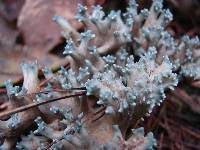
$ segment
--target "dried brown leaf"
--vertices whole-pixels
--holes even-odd
[[[0,74],[0,86],[3,86],[3,82],[8,79],[10,79],[15,83],[21,80],[22,79],[22,75],[20,69],[20,63],[25,62],[34,61],[38,61],[38,65],[39,64],[42,66],[40,67],[46,66],[54,69],[62,65],[66,65],[67,64],[67,60],[63,58],[60,58],[55,55],[49,54],[45,54],[41,55],[40,56],[39,51],[28,52],[20,51],[13,50],[12,53],[1,52],[0,55],[0,69],[1,67]]]
[[[25,0],[2,0],[4,1],[0,1],[0,16],[1,16],[9,22],[12,22],[16,20],[17,19],[21,9],[23,5]]]
[[[14,47],[16,40],[17,34],[18,36],[18,31],[14,28],[0,16],[0,52],[3,51],[5,51],[5,49],[7,50],[13,47]]]
[[[29,47],[34,49],[38,49],[44,52],[51,50],[54,46],[60,42],[61,35],[60,33],[61,31],[59,27],[52,21],[52,17],[55,15],[60,15],[68,19],[72,25],[76,28],[80,28],[81,24],[74,20],[74,16],[76,12],[77,3],[79,2],[89,6],[95,4],[95,0],[85,0],[87,1],[81,0],[80,1],[74,0],[26,0],[25,4],[20,14],[20,16],[18,20],[18,26],[19,28],[22,32],[25,40],[25,44]],[[105,0],[97,0],[98,3],[101,3]]]

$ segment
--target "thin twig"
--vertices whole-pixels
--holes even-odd
[[[54,76],[51,77],[47,79],[46,79],[39,84],[39,87],[41,87],[45,84],[52,79],[53,79]]]
[[[163,144],[164,134],[162,133],[159,140],[158,150],[161,150],[163,148]]]
[[[63,136],[62,138],[58,139],[55,140],[45,147],[45,150],[49,150],[50,147],[62,140],[63,140]]]
[[[42,105],[56,101],[61,100],[66,98],[75,97],[79,96],[86,95],[86,92],[80,92],[82,93],[78,93],[70,95],[63,96],[61,97],[48,100],[45,100],[41,102],[33,103],[23,106],[17,108],[13,110],[7,111],[0,114],[0,118],[10,115],[20,112],[25,111],[32,108]]]
[[[39,94],[44,94],[52,92],[71,92],[77,90],[81,91],[85,91],[87,89],[85,87],[81,87],[79,88],[72,88],[64,90],[65,89],[55,89],[43,91],[36,92],[34,93],[30,93],[22,95],[16,96],[18,97],[22,97],[34,95]]]
[[[9,72],[4,72],[0,70],[0,74],[2,75],[15,76],[21,76],[23,74],[19,73],[15,73]]]
[[[104,116],[105,115],[105,111],[103,111],[97,114],[100,115],[95,118],[91,118],[93,119],[90,121],[94,122],[98,120]]]
[[[199,132],[190,130],[190,129],[182,126],[181,129],[194,137],[198,139],[200,139],[200,135]]]

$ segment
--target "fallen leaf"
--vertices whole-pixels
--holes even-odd
[[[18,35],[18,31],[14,28],[7,22],[2,18],[0,16],[0,51],[5,51],[5,49],[8,50],[8,49],[12,49],[14,46],[16,42],[16,38]]]
[[[52,21],[52,17],[55,15],[59,15],[65,17],[75,28],[79,28],[82,26],[76,20],[75,22],[74,16],[76,12],[77,4],[79,2],[90,7],[97,2],[98,3],[102,3],[105,1],[103,0],[79,0],[81,1],[75,0],[26,0],[25,4],[20,14],[20,16],[18,20],[18,26],[21,31],[22,31],[26,46],[33,49],[38,49],[42,51],[40,52],[46,52],[52,49],[55,45],[59,43],[61,39],[61,33],[60,35],[61,29]]]
[[[17,20],[18,16],[25,1],[26,0],[2,0],[4,1],[0,1],[0,16],[1,16],[9,22],[13,22]]]
[[[51,54],[47,54],[39,55],[39,51],[30,51],[28,52],[20,50],[13,50],[13,52],[12,53],[2,52],[0,54],[0,69],[1,67],[0,74],[0,87],[4,85],[4,81],[10,79],[15,83],[20,81],[22,78],[21,70],[20,68],[20,64],[23,62],[32,62],[37,61],[40,66],[40,68],[45,66],[49,67],[53,69],[66,65],[68,63],[66,59],[65,58],[61,58],[55,55]]]

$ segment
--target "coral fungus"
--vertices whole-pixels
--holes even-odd
[[[199,42],[198,38],[190,39],[187,35],[180,39],[174,39],[170,33],[164,29],[172,19],[172,15],[168,9],[163,9],[162,0],[154,0],[150,9],[144,9],[138,12],[135,0],[130,0],[129,5],[125,13],[118,11],[111,11],[107,16],[102,10],[102,6],[94,6],[92,12],[88,13],[86,7],[79,4],[76,19],[84,25],[84,32],[80,33],[70,25],[67,20],[60,16],[53,17],[53,20],[63,28],[63,35],[66,39],[66,45],[63,53],[70,64],[70,70],[63,67],[55,74],[48,68],[43,68],[44,75],[48,82],[42,87],[43,92],[40,91],[38,81],[38,67],[36,63],[32,64],[25,64],[21,65],[24,78],[23,88],[14,87],[10,81],[5,82],[10,103],[13,109],[25,105],[33,103],[38,103],[55,98],[64,96],[70,93],[82,93],[82,95],[76,96],[46,104],[13,114],[6,120],[1,120],[0,125],[1,149],[11,149],[15,147],[18,149],[36,149],[40,150],[47,149],[112,149],[120,150],[125,149],[132,149],[139,150],[154,149],[156,142],[151,132],[145,135],[143,128],[134,129],[130,132],[138,120],[150,114],[155,106],[161,104],[166,97],[165,91],[169,89],[172,90],[177,86],[183,76],[198,79],[200,70],[196,66],[199,62]],[[36,96],[32,96],[28,98],[23,95],[37,93]],[[55,91],[55,89],[61,89],[66,92]],[[27,129],[29,132],[27,136]]]

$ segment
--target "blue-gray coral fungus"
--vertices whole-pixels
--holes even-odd
[[[62,68],[54,75],[49,68],[44,68],[43,71],[45,77],[48,81],[43,89],[44,92],[39,92],[38,77],[38,67],[37,63],[29,64],[22,64],[22,70],[24,77],[24,83],[22,88],[18,87],[14,87],[10,81],[5,82],[10,103],[14,109],[26,104],[37,103],[58,97],[62,97],[65,93],[54,90],[56,88],[62,89],[67,91],[73,89],[80,89],[86,93],[82,96],[73,97],[55,102],[42,105],[32,109],[14,114],[8,119],[0,122],[0,136],[2,145],[0,149],[22,149],[26,150],[35,149],[39,150],[48,149],[56,150],[57,149],[103,149],[113,149],[117,150],[130,149],[141,150],[154,149],[156,142],[151,132],[145,135],[143,128],[133,129],[131,134],[127,129],[132,128],[138,120],[150,114],[155,106],[161,104],[166,97],[165,92],[167,89],[173,90],[178,83],[184,77],[199,79],[200,69],[196,67],[199,63],[199,40],[197,37],[192,39],[185,35],[182,39],[174,39],[170,33],[164,29],[172,19],[172,13],[167,9],[163,9],[162,0],[154,0],[150,9],[144,9],[138,12],[135,0],[130,0],[129,5],[125,13],[118,11],[111,11],[107,16],[102,10],[102,6],[94,6],[92,12],[88,13],[86,7],[79,4],[76,19],[84,25],[84,32],[80,33],[70,25],[67,20],[60,16],[53,17],[53,20],[61,26],[63,30],[62,34],[66,39],[66,45],[63,53],[70,63],[70,69]],[[23,97],[23,95],[38,92],[36,96],[28,97]],[[37,125],[37,129],[33,131],[33,125]],[[92,116],[96,116],[95,121],[91,120]],[[27,129],[31,132],[27,136]]]

